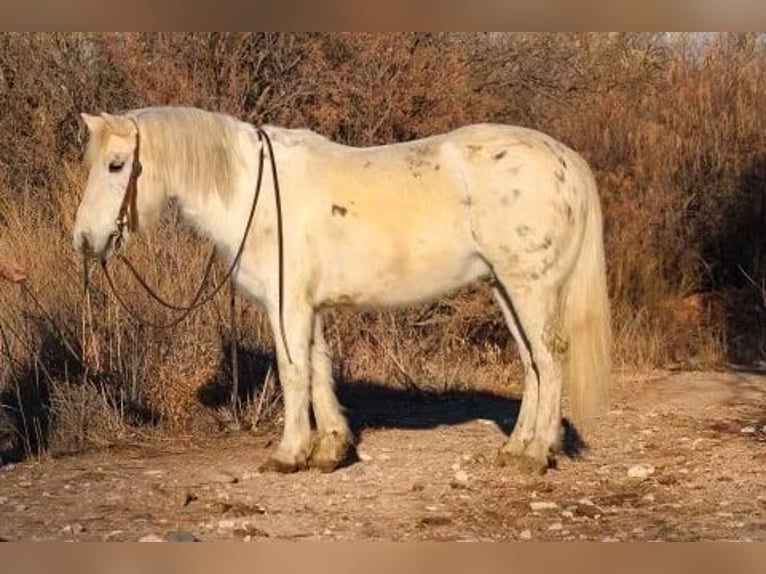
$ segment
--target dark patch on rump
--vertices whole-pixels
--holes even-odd
[[[494,155],[493,158],[495,160],[499,160],[506,156],[507,152],[507,150],[502,150]]]
[[[556,178],[561,182],[563,183],[564,182],[566,177],[564,172],[559,170],[556,170],[555,173]]]
[[[333,204],[332,207],[331,212],[333,216],[340,215],[341,217],[345,217],[348,211],[349,210],[345,207],[335,204]]]
[[[517,234],[521,237],[527,236],[531,230],[529,226],[525,225],[519,225],[516,230]]]

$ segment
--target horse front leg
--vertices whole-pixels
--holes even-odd
[[[317,427],[317,435],[309,463],[313,467],[325,472],[333,471],[346,460],[353,445],[353,438],[333,388],[332,365],[328,347],[324,337],[321,316],[317,313],[314,320],[313,340],[311,351],[311,390],[313,411]]]
[[[261,466],[261,470],[288,473],[306,469],[311,451],[311,430],[309,417],[311,364],[311,343],[314,311],[309,305],[285,305],[284,322],[285,339],[283,340],[280,329],[279,314],[276,308],[270,309],[268,313],[275,342],[279,378],[283,394],[284,412],[283,433],[279,445],[266,462]],[[289,348],[285,349],[285,340]]]

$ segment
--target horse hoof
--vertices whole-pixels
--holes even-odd
[[[356,459],[353,444],[344,434],[334,432],[319,437],[314,449],[309,459],[309,465],[313,468],[325,473],[332,472],[341,466]]]
[[[517,473],[525,475],[544,475],[551,466],[551,460],[547,457],[543,460],[524,454],[514,454],[500,451],[495,460],[495,465],[498,467],[514,469]]]
[[[307,467],[305,463],[301,464],[297,462],[295,463],[288,463],[272,457],[271,457],[259,467],[259,472],[274,472],[282,474],[290,474],[301,470],[305,470]]]

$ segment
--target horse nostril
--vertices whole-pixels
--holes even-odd
[[[90,243],[86,232],[78,232],[75,237],[75,246],[76,250],[82,254],[87,255],[92,252],[92,248]]]

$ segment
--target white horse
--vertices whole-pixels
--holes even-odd
[[[498,462],[544,471],[562,436],[561,405],[562,379],[567,382],[576,424],[588,421],[603,405],[610,377],[610,326],[599,197],[591,170],[578,154],[543,133],[518,127],[482,124],[415,141],[377,147],[355,148],[338,144],[310,131],[267,127],[259,129],[229,116],[188,108],[160,107],[129,111],[123,115],[82,115],[90,134],[86,157],[89,175],[73,232],[75,249],[103,261],[136,231],[153,225],[169,198],[176,199],[181,211],[232,263],[246,231],[261,169],[260,197],[233,277],[240,290],[264,307],[273,328],[285,413],[282,440],[264,468],[287,472],[313,467],[330,472],[343,461],[352,445],[352,437],[333,389],[331,362],[323,333],[321,309],[339,304],[371,307],[400,306],[431,300],[482,278],[491,280],[495,298],[518,346],[525,370],[524,394],[515,428],[498,453]],[[309,406],[315,414],[316,432],[312,439]]]

